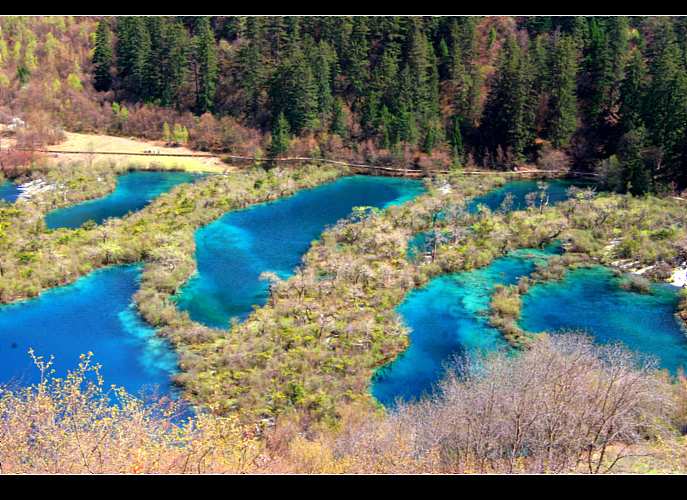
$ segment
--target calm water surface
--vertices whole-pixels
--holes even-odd
[[[392,362],[377,371],[373,380],[372,395],[385,406],[393,406],[397,398],[406,401],[411,401],[431,392],[438,381],[445,375],[447,363],[451,363],[455,357],[470,353],[479,353],[508,347],[500,332],[489,325],[487,314],[491,295],[497,284],[515,284],[521,276],[527,275],[534,271],[536,262],[542,262],[559,249],[553,246],[543,251],[526,249],[518,250],[505,257],[494,260],[490,265],[480,269],[437,277],[422,288],[410,292],[404,301],[396,309],[411,330],[409,348]]]
[[[87,221],[92,220],[99,224],[111,217],[121,217],[129,213],[142,209],[159,196],[169,191],[174,187],[180,184],[194,181],[204,176],[185,172],[163,171],[134,171],[118,176],[115,190],[106,196],[49,212],[46,216],[46,224],[49,229],[66,228],[77,228]]]
[[[397,310],[411,330],[409,348],[393,362],[377,371],[372,384],[372,393],[384,406],[394,406],[396,398],[409,402],[430,393],[445,373],[445,365],[459,355],[508,348],[500,333],[489,325],[487,315],[489,298],[496,284],[515,284],[520,276],[529,274],[534,268],[534,260],[545,255],[535,254],[526,257],[520,249],[480,270],[438,277],[422,288],[411,292]],[[660,365],[674,373],[680,368],[687,367],[687,333],[675,314],[679,298],[678,288],[655,283],[650,294],[637,294],[618,287],[619,280],[608,268],[598,267],[569,271],[563,280],[534,285],[523,297],[521,328],[533,332],[547,331],[562,334],[574,330],[584,330],[600,343],[621,342],[638,353],[656,357]]]
[[[529,331],[537,332],[542,331],[559,332],[569,330],[584,330],[600,343],[621,342],[634,351],[657,357],[661,366],[675,373],[679,367],[687,367],[687,335],[675,314],[679,299],[678,288],[665,284],[653,284],[651,294],[640,294],[624,290],[618,286],[619,281],[608,268],[594,267],[569,271],[562,281],[534,285],[523,298],[521,322],[520,326]]]
[[[420,181],[385,177],[353,176],[340,179],[322,186],[301,191],[289,197],[237,211],[229,212],[220,219],[198,230],[195,239],[198,271],[181,290],[176,299],[179,308],[189,312],[192,319],[212,327],[228,327],[231,318],[245,319],[255,306],[263,305],[268,297],[268,283],[258,278],[262,272],[272,272],[283,278],[289,277],[300,263],[302,257],[327,226],[349,215],[355,206],[371,206],[382,208],[408,200],[425,191]]]
[[[475,211],[480,204],[488,206],[491,210],[495,210],[499,208],[508,194],[512,195],[513,204],[511,210],[521,210],[527,208],[526,196],[530,193],[535,192],[539,192],[538,181],[534,180],[520,180],[509,182],[500,188],[494,190],[484,195],[475,198],[468,204],[468,210]],[[559,203],[568,199],[568,189],[573,186],[578,187],[583,187],[593,185],[586,182],[576,180],[558,179],[553,179],[542,181],[546,186],[546,193],[549,205],[554,205]],[[540,202],[537,197],[535,204],[539,206]]]
[[[9,181],[0,182],[0,200],[5,201],[9,203],[14,203],[18,197],[20,193],[18,187],[18,185]]]
[[[45,358],[54,355],[54,366],[57,376],[63,376],[78,366],[79,354],[93,352],[94,361],[103,365],[102,374],[107,385],[114,384],[125,387],[130,393],[137,394],[142,390],[149,392],[156,387],[161,394],[171,393],[170,376],[177,371],[178,358],[168,342],[155,336],[155,331],[140,318],[133,305],[132,296],[139,288],[140,265],[108,267],[94,272],[69,285],[49,290],[36,298],[9,305],[0,306],[0,384],[11,383],[26,385],[40,381],[39,373],[28,354],[29,347]]]

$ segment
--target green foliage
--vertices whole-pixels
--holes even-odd
[[[76,91],[80,91],[83,90],[83,85],[80,79],[77,74],[71,73],[70,73],[67,78],[67,83],[69,87]]]
[[[531,145],[534,139],[533,101],[529,98],[532,91],[532,74],[529,55],[523,51],[514,37],[510,37],[506,41],[499,58],[499,64],[494,82],[488,95],[483,115],[483,122],[481,128],[488,139],[488,148],[493,155],[498,149],[506,153],[506,161],[521,161],[524,157],[525,149]]]
[[[459,166],[463,164],[464,160],[464,151],[462,135],[461,131],[462,119],[460,116],[456,115],[452,118],[451,128],[449,130],[449,141],[454,161],[454,164]]]
[[[567,36],[562,36],[554,43],[554,49],[552,67],[550,135],[552,143],[556,148],[563,148],[569,146],[571,138],[577,127],[577,109],[576,86],[577,64],[577,51],[576,46],[572,38]]]
[[[290,140],[290,131],[289,124],[283,112],[281,112],[276,121],[272,133],[272,139],[269,152],[270,157],[276,157],[287,152]]]
[[[621,188],[622,192],[629,192],[635,195],[639,195],[647,193],[651,187],[652,178],[645,156],[645,150],[647,141],[645,129],[640,126],[639,128],[632,130],[624,135],[620,142],[619,146],[618,156],[621,166],[622,171],[621,176]]]
[[[99,91],[105,91],[109,90],[112,84],[111,68],[113,63],[113,53],[110,28],[105,20],[100,20],[96,31],[95,48],[93,56],[94,76],[94,88]]]
[[[196,99],[196,111],[200,114],[213,110],[218,76],[218,66],[215,37],[208,18],[203,16],[197,23],[196,28],[198,33],[196,42],[195,58],[198,71],[198,89]]]

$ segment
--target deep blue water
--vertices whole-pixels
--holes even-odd
[[[632,350],[657,357],[662,367],[674,372],[680,367],[687,367],[687,338],[675,313],[679,299],[678,288],[665,284],[653,284],[651,294],[640,294],[631,292],[618,287],[618,280],[611,271],[602,267],[595,267],[569,271],[561,282],[550,282],[536,285],[524,296],[520,326],[529,331],[563,331],[573,329],[583,329],[593,336],[595,340],[601,343],[620,341]]]
[[[137,395],[144,388],[147,394],[156,385],[160,394],[169,394],[171,389],[170,376],[177,371],[178,359],[168,342],[156,336],[154,330],[142,321],[133,305],[132,297],[139,287],[140,265],[108,267],[94,272],[69,285],[49,290],[37,297],[14,304],[0,306],[0,384],[11,383],[26,385],[40,381],[40,376],[27,352],[30,347],[47,360],[51,354],[55,356],[54,366],[57,376],[64,376],[67,370],[74,370],[79,362],[79,355],[93,352],[93,360],[102,365],[102,373],[106,386],[113,384],[124,387],[131,393]]]
[[[106,196],[49,212],[45,219],[48,229],[67,228],[77,228],[87,221],[92,220],[99,224],[111,217],[120,217],[143,208],[157,197],[167,192],[177,185],[199,179],[202,175],[184,172],[168,171],[134,171],[118,176],[115,190]]]
[[[18,185],[9,181],[0,182],[0,199],[9,203],[14,203],[18,197],[20,193],[18,187]]]
[[[512,210],[521,210],[527,208],[526,195],[530,193],[539,191],[537,180],[520,180],[509,182],[500,188],[492,191],[482,196],[474,198],[468,205],[468,211],[475,211],[480,204],[486,205],[492,210],[498,209],[508,194],[512,194],[513,198]],[[568,189],[572,186],[582,187],[591,184],[578,181],[562,179],[552,179],[543,181],[546,185],[546,192],[548,196],[549,205],[554,205],[568,199]],[[540,200],[537,198],[535,204],[536,207],[541,204]]]
[[[283,278],[289,277],[300,263],[302,257],[327,226],[349,215],[355,206],[372,206],[380,208],[406,201],[425,191],[420,181],[385,177],[353,176],[340,179],[322,186],[301,191],[289,197],[226,214],[218,220],[198,230],[195,239],[198,271],[183,288],[176,298],[179,309],[188,311],[193,320],[215,327],[228,327],[231,318],[245,319],[255,306],[263,305],[268,297],[268,284],[258,278],[263,271],[273,272]]]
[[[422,288],[412,291],[396,309],[411,330],[409,348],[392,362],[378,370],[373,378],[372,395],[385,406],[393,406],[396,399],[411,401],[431,392],[436,383],[444,376],[447,364],[460,355],[483,352],[508,347],[499,331],[489,325],[487,314],[491,295],[496,284],[515,284],[521,276],[529,275],[534,269],[536,262],[544,259],[558,249],[552,246],[544,251],[525,249],[513,252],[507,256],[494,260],[489,266],[472,271],[446,275],[435,278]]]

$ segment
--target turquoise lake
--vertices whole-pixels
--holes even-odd
[[[132,296],[139,288],[140,265],[108,267],[94,272],[69,285],[48,290],[39,297],[0,307],[0,384],[26,385],[40,381],[39,373],[28,353],[29,348],[46,359],[54,355],[54,367],[57,376],[64,376],[68,370],[74,370],[79,362],[79,354],[93,352],[95,362],[102,364],[102,373],[106,386],[113,384],[125,387],[129,392],[138,395],[143,389],[146,394],[156,389],[161,395],[173,392],[169,377],[179,369],[177,355],[167,341],[155,336],[155,331],[140,318],[133,305]]]
[[[530,193],[539,191],[537,180],[519,180],[510,182],[497,189],[493,190],[482,196],[476,197],[469,202],[467,208],[468,212],[475,213],[480,205],[484,205],[493,211],[498,209],[508,194],[512,195],[512,204],[509,210],[521,210],[527,208],[526,196]],[[543,182],[547,185],[545,189],[549,205],[552,206],[568,199],[568,190],[573,186],[580,188],[593,185],[588,182],[576,180],[560,179],[552,179]],[[433,242],[433,235],[429,232],[419,232],[408,241],[407,255],[408,259],[415,259],[421,256]],[[534,206],[539,206],[541,200],[537,199]],[[438,217],[444,217],[441,212]]]
[[[422,288],[411,291],[406,298],[396,309],[411,330],[409,348],[389,364],[376,371],[371,388],[373,396],[385,406],[393,406],[397,398],[406,401],[412,401],[432,392],[434,385],[446,374],[446,364],[450,364],[455,357],[471,353],[487,352],[508,347],[500,332],[489,325],[487,314],[491,295],[497,284],[515,284],[521,276],[528,275],[534,271],[536,262],[540,262],[558,250],[553,246],[544,250],[522,249],[495,260],[488,266],[473,271],[451,274],[435,278]]]
[[[468,205],[468,210],[474,212],[480,204],[486,205],[492,210],[498,209],[508,194],[513,196],[511,210],[521,210],[527,208],[526,196],[530,193],[539,191],[538,182],[535,180],[521,180],[509,182],[500,188],[494,190],[484,195],[474,198]],[[549,205],[554,205],[568,199],[568,189],[573,186],[578,187],[582,187],[592,185],[589,183],[577,180],[557,179],[541,181],[547,186],[545,190],[548,197],[548,201]],[[535,200],[535,207],[540,205],[539,199]]]
[[[228,213],[216,221],[198,230],[195,235],[198,270],[175,298],[180,309],[188,311],[193,319],[213,327],[228,327],[231,318],[245,319],[255,306],[263,305],[268,297],[268,284],[258,278],[266,270],[287,279],[299,264],[304,253],[328,226],[349,215],[355,206],[385,207],[407,201],[425,191],[420,181],[381,177],[351,176],[271,202]],[[31,384],[40,377],[27,352],[31,346],[37,355],[54,356],[57,376],[77,366],[79,354],[93,351],[95,361],[102,364],[106,383],[121,385],[134,394],[156,388],[160,394],[175,394],[170,378],[178,369],[178,358],[171,346],[137,315],[132,299],[139,286],[140,265],[113,266],[93,272],[70,285],[49,290],[36,298],[0,307],[0,383]],[[412,291],[397,309],[411,329],[409,348],[394,361],[376,372],[371,391],[383,405],[392,406],[397,399],[410,401],[430,392],[445,373],[447,364],[462,354],[509,348],[498,331],[488,325],[487,313],[490,295],[497,284],[512,284],[535,269],[535,263],[559,250],[553,246],[544,250],[519,250],[474,271],[438,277],[420,289]],[[524,296],[521,326],[530,331],[584,329],[601,342],[620,340],[636,351],[658,356],[662,366],[674,371],[687,363],[687,340],[674,314],[678,298],[677,288],[655,284],[650,295],[641,295],[620,289],[611,271],[600,267],[569,272],[564,280],[535,286]],[[516,190],[524,203],[525,192],[537,184],[518,180],[480,199],[496,209],[508,189]],[[151,193],[197,178],[184,173],[165,188],[146,175],[140,177],[143,187],[128,190]],[[568,186],[559,181],[549,182],[551,204],[563,199]],[[127,185],[132,174],[164,174],[165,182],[173,172],[138,172],[121,177],[119,184]],[[72,207],[76,208],[104,201],[108,197]],[[132,194],[129,198],[147,198]]]
[[[185,172],[167,171],[134,171],[118,176],[115,190],[106,196],[49,212],[46,216],[45,221],[48,229],[67,228],[78,228],[87,221],[92,220],[99,224],[111,217],[121,217],[129,213],[142,209],[159,196],[169,191],[174,187],[180,184],[194,181],[204,176]]]
[[[411,401],[431,393],[439,380],[446,374],[446,368],[457,356],[508,348],[500,333],[489,325],[486,315],[490,296],[496,284],[515,284],[519,278],[532,272],[534,264],[531,258],[523,258],[520,250],[475,271],[438,277],[422,288],[411,292],[397,310],[411,330],[409,348],[394,361],[378,370],[373,378],[371,390],[373,396],[385,406],[394,406],[396,400]],[[674,314],[678,300],[677,289],[668,285],[654,285],[651,295],[641,295],[620,289],[610,270],[600,267],[569,273],[565,280],[535,286],[524,296],[521,328],[532,332],[583,329],[600,342],[621,341],[634,351],[658,357],[661,366],[674,372],[679,366],[687,367],[687,338]],[[471,201],[467,209],[474,212],[481,203],[497,210],[509,192],[513,195],[512,211],[526,208],[526,194],[539,190],[536,181],[515,181]],[[584,187],[589,183],[567,180],[546,181],[549,205],[554,205],[566,200],[570,186]],[[411,259],[419,258],[432,242],[432,234],[422,231],[409,240],[407,256]]]
[[[588,332],[598,343],[621,342],[634,351],[656,357],[662,367],[674,373],[681,367],[687,367],[687,337],[680,320],[674,315],[679,299],[678,288],[665,284],[654,284],[651,288],[651,294],[640,294],[624,290],[617,285],[619,281],[608,268],[594,267],[569,271],[562,281],[534,285],[523,298],[520,327],[532,332],[547,331],[554,333],[581,329]]]
[[[372,394],[382,405],[393,407],[397,399],[412,401],[431,393],[436,384],[446,374],[446,366],[457,356],[509,348],[498,331],[490,326],[486,315],[490,296],[496,284],[515,284],[520,276],[528,275],[534,268],[534,260],[546,255],[538,252],[527,258],[528,250],[518,250],[480,270],[437,277],[423,288],[411,292],[397,310],[411,330],[409,348],[395,360],[377,371],[372,382]],[[679,298],[678,289],[669,285],[654,284],[651,294],[637,294],[618,287],[619,280],[608,268],[598,267],[569,271],[563,280],[534,285],[523,297],[521,328],[531,332],[547,331],[555,334],[583,330],[599,343],[621,342],[635,352],[657,358],[659,366],[675,373],[679,367],[687,367],[687,335],[675,314]]]
[[[18,197],[20,193],[18,187],[18,185],[9,181],[0,182],[0,200],[5,201],[9,203],[14,203]]]
[[[286,198],[227,213],[220,219],[198,230],[195,237],[196,247],[197,272],[182,289],[175,299],[179,308],[188,312],[192,319],[208,326],[226,328],[232,318],[245,319],[255,307],[266,303],[268,296],[268,283],[259,279],[261,272],[272,271],[282,278],[290,277],[314,240],[318,239],[325,228],[348,216],[356,206],[371,206],[382,208],[407,201],[425,191],[421,181],[386,177],[350,176],[315,188],[304,190]]]

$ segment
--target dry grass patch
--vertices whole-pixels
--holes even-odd
[[[152,167],[175,169],[181,169],[192,172],[210,172],[219,173],[236,169],[226,164],[218,157],[199,157],[195,158],[163,156],[147,157],[139,155],[152,150],[159,154],[191,155],[196,154],[203,154],[185,147],[169,147],[162,141],[152,141],[98,134],[89,134],[65,132],[66,140],[60,144],[48,147],[52,151],[75,151],[94,152],[90,154],[55,153],[54,158],[62,160],[71,160],[92,162],[105,160],[124,165],[129,165],[133,163],[141,164],[145,163]],[[100,152],[130,153],[123,155],[114,155],[96,154]]]

